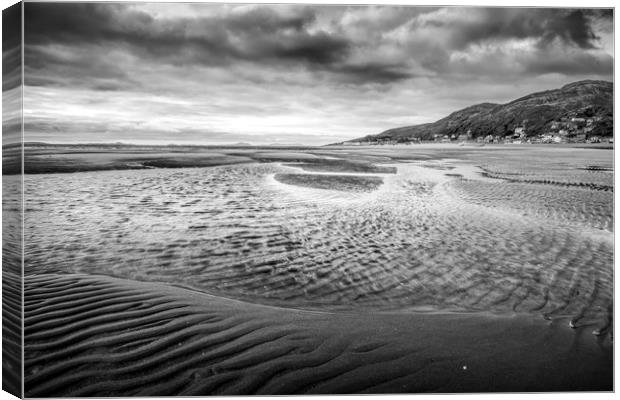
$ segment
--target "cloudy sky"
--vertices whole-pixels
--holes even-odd
[[[613,80],[613,16],[610,10],[530,8],[435,8],[376,6],[231,5],[203,4],[25,3],[25,135],[26,141],[226,144],[240,142],[256,144],[287,143],[319,145],[353,138],[395,127],[435,121],[453,111],[480,102],[505,102],[527,94],[584,79]]]

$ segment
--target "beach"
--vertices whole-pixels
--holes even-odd
[[[291,148],[215,148],[184,153],[167,149],[144,150],[137,165],[135,149],[99,151],[97,167],[88,168],[81,151],[45,149],[25,155],[39,159],[38,173],[25,174],[25,394],[30,397],[176,395],[523,392],[613,390],[613,159],[611,150],[545,146],[502,146],[415,145],[406,146]],[[44,160],[56,166],[60,157],[81,168],[49,173]]]
[[[552,321],[520,315],[381,313],[325,313],[256,305],[163,285],[84,275],[42,275],[26,279],[26,317],[27,356],[25,360],[27,396],[36,397],[59,396],[74,397],[271,394],[421,393],[558,391],[575,390],[609,390],[612,377],[612,344],[593,335],[588,327],[571,330],[565,317]]]

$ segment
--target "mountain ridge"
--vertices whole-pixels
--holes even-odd
[[[532,93],[502,104],[486,102],[473,105],[453,112],[447,116],[434,122],[389,129],[378,134],[370,135],[348,141],[350,143],[360,142],[387,141],[405,142],[419,140],[433,140],[438,137],[468,135],[472,139],[490,135],[502,138],[514,135],[515,131],[524,132],[526,138],[548,134],[564,134],[608,137],[613,135],[613,83],[608,81],[594,80],[584,80],[567,84],[559,88]],[[573,124],[574,120],[578,120],[579,124]]]

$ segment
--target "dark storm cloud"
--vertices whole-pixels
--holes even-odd
[[[422,29],[427,28],[438,28],[451,32],[450,37],[446,44],[452,49],[463,49],[472,44],[491,39],[522,39],[528,37],[538,37],[544,33],[543,20],[539,12],[531,13],[517,9],[475,9],[474,15],[470,17],[464,16],[455,20],[439,14],[436,18],[424,19],[413,27]],[[546,14],[545,10],[541,11]]]
[[[539,44],[546,45],[554,39],[559,38],[566,42],[571,42],[584,49],[595,48],[597,37],[590,26],[591,23],[583,10],[574,10],[563,16],[549,21],[548,27]]]
[[[61,43],[71,45],[99,43],[127,47],[143,56],[178,64],[190,62],[212,65],[226,64],[234,59],[251,60],[261,60],[280,59],[322,64],[332,62],[342,57],[349,44],[344,38],[326,34],[322,32],[310,33],[303,28],[314,20],[314,11],[302,7],[297,14],[290,16],[283,16],[268,8],[259,9],[243,14],[224,17],[205,17],[156,20],[147,13],[130,9],[126,5],[96,4],[63,4],[27,3],[26,13],[29,23],[25,35],[27,44],[40,44]]]
[[[28,22],[25,29],[25,40],[27,44],[72,43],[89,43],[105,41],[112,41],[135,40],[149,35],[148,25],[153,23],[153,18],[145,13],[133,11],[123,4],[63,3],[25,3],[25,18]]]
[[[179,66],[196,65],[226,67],[238,62],[255,63],[282,67],[295,65],[332,74],[332,79],[345,83],[393,83],[416,76],[453,71],[451,51],[465,51],[474,45],[491,41],[534,39],[539,49],[553,48],[557,39],[566,46],[587,49],[596,49],[598,38],[592,27],[593,20],[609,18],[609,13],[602,10],[486,8],[464,8],[376,7],[374,14],[365,13],[366,7],[335,8],[298,6],[282,12],[283,8],[275,6],[258,7],[240,12],[226,12],[193,17],[156,18],[150,14],[126,4],[50,3],[26,3],[26,64],[32,84],[79,84],[80,79],[90,88],[114,88],[113,79],[133,87],[137,84],[114,63],[105,58],[106,48],[123,50],[146,63],[167,64]],[[44,46],[70,46],[78,56],[62,59],[51,51],[43,52]],[[385,60],[380,52],[373,53],[373,47],[391,46],[403,56],[396,60]],[[329,32],[316,25],[320,13],[334,15]],[[402,39],[391,39],[383,34],[396,30],[407,25],[407,36]],[[360,49],[367,49],[365,60],[351,60],[350,55]],[[412,65],[417,65],[427,72],[412,71]],[[205,5],[205,9],[218,10],[217,6]]]
[[[494,79],[509,76],[513,78],[554,73],[572,76],[592,74],[611,75],[613,59],[595,31],[601,32],[612,26],[609,10],[537,9],[509,8],[447,8],[416,18],[408,26],[409,41],[407,50],[415,61],[427,71],[427,76],[438,75],[445,80],[474,78],[482,75]]]
[[[414,24],[414,27],[429,27],[444,28],[452,32],[449,44],[456,49],[462,49],[470,45],[487,40],[518,39],[533,38],[539,40],[540,46],[545,46],[551,43],[554,39],[558,38],[570,45],[576,45],[582,48],[595,48],[598,37],[593,33],[591,18],[609,18],[608,10],[533,9],[515,8],[476,8],[477,19],[465,16],[456,21],[439,15],[438,18],[424,19],[418,24]]]
[[[21,3],[18,3],[2,11],[2,46],[3,50],[2,57],[3,76],[2,85],[2,90],[4,91],[13,89],[21,84]]]
[[[228,24],[232,29],[237,30],[251,32],[255,34],[268,33],[274,33],[282,29],[291,29],[296,31],[300,31],[316,20],[316,14],[311,8],[302,6],[294,15],[280,16],[273,12],[273,10],[268,8],[259,8],[253,9],[245,13],[229,17]]]
[[[320,33],[313,35],[302,34],[297,37],[286,38],[282,43],[269,43],[268,48],[265,49],[267,54],[271,54],[277,58],[296,60],[303,60],[312,64],[329,65],[344,58],[349,43],[345,38],[334,37],[324,33]]]
[[[127,4],[59,3],[26,3],[26,17],[29,22],[25,33],[27,42],[33,44],[62,42],[66,43],[123,42],[142,45],[149,43],[153,46],[191,43],[216,45],[215,40],[225,40],[229,33],[244,32],[250,36],[275,33],[281,30],[288,29],[299,31],[310,22],[314,20],[314,14],[310,9],[302,8],[296,16],[280,16],[269,8],[255,9],[243,14],[223,17],[172,18],[157,20],[146,12],[133,9]]]
[[[404,69],[402,65],[398,64],[383,64],[379,62],[368,62],[370,63],[358,64],[351,64],[333,67],[333,72],[341,74],[344,81],[350,83],[364,83],[368,82],[373,83],[388,83],[408,79],[414,76],[413,74]]]
[[[39,45],[29,45],[24,54],[25,75],[24,73],[25,84],[31,86],[60,86],[83,87],[99,90],[116,90],[122,88],[126,90],[140,86],[138,82],[132,79],[124,66],[113,60],[106,48],[99,46],[82,46],[79,51],[75,52],[65,49],[52,49]]]
[[[3,10],[2,11],[2,20],[3,24],[2,29],[2,44],[4,49],[17,47],[21,45],[21,2],[16,4]]]

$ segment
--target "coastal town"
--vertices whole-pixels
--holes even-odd
[[[555,144],[578,143],[602,143],[613,144],[613,136],[600,136],[595,133],[595,127],[604,119],[598,115],[591,118],[579,117],[566,117],[548,123],[542,133],[537,133],[540,129],[528,129],[528,120],[523,120],[511,130],[508,126],[504,127],[504,134],[487,134],[469,129],[464,133],[459,135],[453,134],[434,134],[432,140],[422,140],[416,137],[405,137],[386,134],[380,136],[368,137],[364,140],[341,143],[345,145],[386,145],[428,143],[467,143],[490,144]]]

